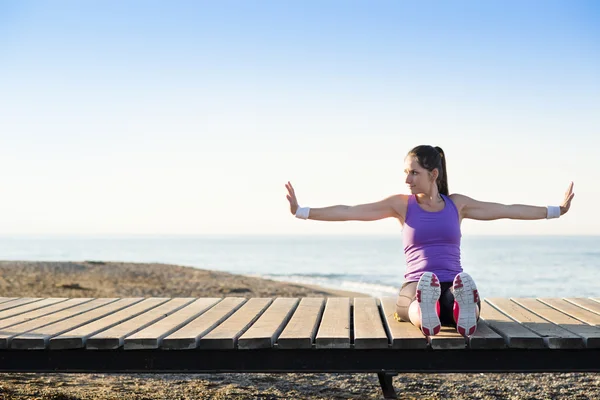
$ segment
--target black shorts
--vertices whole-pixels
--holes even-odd
[[[440,282],[441,288],[441,293],[439,301],[440,305],[440,323],[444,326],[449,326],[456,327],[456,322],[454,321],[453,310],[454,305],[453,282]],[[411,303],[416,300],[417,281],[405,282],[402,286],[399,293],[396,304],[396,319],[409,322],[410,321],[408,311]],[[481,310],[481,304],[478,300],[478,306]]]

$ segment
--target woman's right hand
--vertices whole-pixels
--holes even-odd
[[[288,191],[288,193],[286,197],[290,204],[290,212],[294,215],[295,215],[298,208],[298,202],[293,188],[291,182],[290,184],[289,180],[285,186]]]

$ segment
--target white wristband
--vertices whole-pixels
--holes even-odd
[[[295,217],[301,219],[308,219],[309,215],[310,207],[298,207],[298,208],[295,214]]]
[[[558,218],[559,218],[561,214],[560,207],[558,206],[547,206],[547,219]]]

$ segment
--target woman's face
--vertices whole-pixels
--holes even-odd
[[[415,157],[410,155],[405,158],[404,166],[405,182],[411,193],[412,194],[426,193],[430,190],[432,183],[436,181],[432,173],[420,166]]]

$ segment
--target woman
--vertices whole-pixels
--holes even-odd
[[[411,322],[427,336],[437,334],[442,325],[453,326],[465,337],[472,335],[476,330],[480,307],[479,295],[473,279],[462,270],[460,259],[461,222],[465,218],[480,220],[494,220],[503,218],[525,220],[557,218],[568,211],[574,195],[572,181],[561,206],[542,207],[517,204],[509,205],[478,201],[461,194],[449,194],[445,155],[440,147],[421,145],[410,150],[404,160],[406,180],[411,195],[396,194],[377,202],[352,206],[340,205],[321,208],[299,207],[295,192],[290,182],[286,184],[291,213],[298,218],[325,221],[373,221],[391,217],[397,218],[402,226],[403,243],[407,267],[396,305],[396,319]]]

